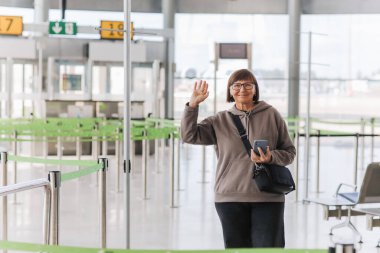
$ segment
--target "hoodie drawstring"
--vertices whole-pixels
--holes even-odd
[[[249,120],[249,117],[251,113],[251,111],[247,112],[246,112],[244,116],[245,121],[245,125],[247,137],[249,140],[249,128],[248,124]]]

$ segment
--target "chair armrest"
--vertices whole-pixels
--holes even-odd
[[[355,191],[356,193],[357,185],[353,185],[344,183],[340,183],[336,190],[335,195],[334,193],[334,197],[337,197],[342,186],[346,186],[352,188],[354,192]]]

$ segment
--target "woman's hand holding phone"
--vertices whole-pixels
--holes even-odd
[[[251,150],[251,160],[256,163],[268,163],[271,159],[271,154],[269,146],[268,147],[267,145],[265,155],[261,147],[258,147],[259,155],[256,154],[252,148]]]

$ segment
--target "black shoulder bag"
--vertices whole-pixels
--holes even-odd
[[[295,190],[295,184],[291,174],[287,167],[273,164],[256,164],[253,167],[253,178],[260,191],[271,192],[269,193],[287,194]],[[238,115],[230,114],[239,133],[240,137],[247,152],[249,157],[251,157],[251,151],[252,147],[249,141],[245,130]]]

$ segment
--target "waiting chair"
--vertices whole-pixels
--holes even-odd
[[[324,207],[325,219],[332,217],[336,217],[340,219],[343,216],[348,216],[344,222],[331,227],[330,234],[331,236],[333,230],[338,228],[347,227],[352,230],[355,234],[359,236],[359,242],[362,243],[362,236],[351,221],[351,216],[364,215],[364,213],[353,208],[359,204],[380,203],[380,163],[370,163],[366,170],[364,178],[359,192],[356,191],[356,186],[352,186],[345,184],[340,184],[338,187],[334,196],[329,198],[315,198],[307,199],[307,201],[323,205]],[[340,192],[342,186],[347,186],[352,187],[353,190],[349,192]]]
[[[380,208],[355,208],[352,210],[365,214],[367,217],[367,229],[372,231],[373,227],[380,227],[380,218],[374,218],[380,216]],[[380,248],[380,239],[379,239],[376,247]]]
[[[380,181],[380,170],[378,169],[373,169],[365,173],[370,175],[367,176],[374,182],[377,182],[377,186],[375,183],[371,184],[367,184],[367,188],[365,191],[367,192],[366,196],[367,200],[368,200],[372,201],[366,203],[379,203]],[[364,208],[356,207],[352,209],[354,210],[353,211],[361,213],[367,215],[367,228],[372,231],[373,227],[380,227],[380,208],[378,207],[368,207]],[[380,168],[380,163],[375,163],[374,167]],[[377,245],[377,247],[380,247],[380,240],[379,238]]]

